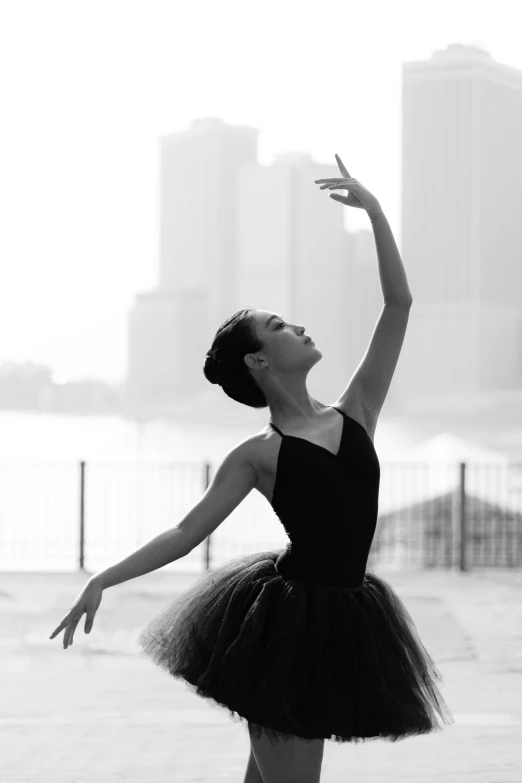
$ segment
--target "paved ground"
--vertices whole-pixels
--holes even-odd
[[[113,588],[105,592],[91,635],[83,634],[83,622],[78,626],[73,646],[63,651],[63,634],[53,641],[48,638],[86,581],[82,574],[0,574],[0,783],[31,781],[42,783],[88,783],[200,781],[242,783],[249,750],[249,738],[242,726],[231,721],[225,712],[192,694],[188,689],[139,656],[136,636],[150,618],[178,592],[188,586],[194,577],[156,572]],[[389,580],[410,610],[424,643],[434,657],[444,677],[442,693],[457,722],[441,732],[396,743],[376,741],[354,746],[326,742],[321,783],[355,783],[444,781],[450,783],[521,783],[522,773],[522,572],[420,572],[398,573],[377,569],[377,574]]]

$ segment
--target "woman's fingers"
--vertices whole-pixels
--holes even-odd
[[[70,609],[69,613],[65,616],[57,628],[54,630],[49,638],[53,639],[61,630],[65,628],[63,643],[64,649],[73,644],[75,631],[77,626],[84,614],[86,614],[85,632],[88,633],[91,629],[96,612],[101,602],[102,593],[102,589],[97,581],[89,581],[80,595],[74,602]]]
[[[63,643],[65,649],[70,644],[72,644],[72,638],[74,634],[74,631],[82,615],[74,615],[70,612],[61,622],[57,628],[52,633],[49,638],[52,639],[65,628],[65,631]]]
[[[336,188],[342,188],[346,189],[352,186],[352,183],[348,183],[343,181],[344,182],[336,183],[328,183],[320,186],[320,189],[324,189],[329,188],[329,189]]]
[[[317,184],[322,183],[320,189],[330,188],[335,186],[341,188],[347,188],[352,185],[356,185],[356,181],[352,178],[330,178],[326,179],[322,179],[314,181]]]
[[[346,189],[355,188],[355,183],[341,183],[337,184],[330,184],[323,187],[327,187],[332,190],[337,189]]]
[[[67,628],[66,632],[64,636],[64,649],[73,644],[73,638],[76,627],[80,619],[81,615],[80,616],[74,617],[69,624]]]
[[[335,155],[338,165],[341,171],[345,177],[350,177],[348,170],[347,170],[342,161],[337,153]]]
[[[66,626],[69,621],[70,617],[70,614],[66,616],[52,633],[49,638],[52,639]]]

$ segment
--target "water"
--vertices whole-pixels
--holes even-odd
[[[27,458],[45,461],[57,459],[136,459],[161,458],[177,460],[219,460],[227,451],[244,438],[262,429],[270,418],[267,410],[260,415],[257,411],[252,419],[220,426],[215,422],[185,420],[170,422],[158,420],[138,423],[116,417],[90,416],[70,416],[24,412],[0,411],[0,459]],[[418,435],[401,426],[401,422],[382,418],[376,431],[375,445],[381,459],[393,459],[418,441]]]
[[[51,415],[27,412],[0,412],[0,513],[2,521],[0,536],[0,570],[74,570],[77,566],[79,531],[79,459],[87,460],[85,519],[89,570],[99,570],[119,560],[158,533],[176,524],[202,496],[205,487],[201,461],[209,460],[213,471],[230,448],[247,436],[261,430],[269,418],[269,410],[258,411],[224,427],[215,423],[224,419],[218,415],[212,422],[200,415],[196,421],[188,417],[175,422],[155,421],[137,423],[116,417]],[[407,459],[412,449],[418,449],[413,459],[472,459],[475,454],[486,460],[522,459],[522,428],[471,426],[441,436],[438,423],[404,421],[381,415],[374,442],[381,463]],[[287,544],[286,534],[268,502],[257,492],[252,492],[212,536],[213,562],[217,564],[244,552],[275,548]],[[202,545],[166,570],[201,570],[204,554]],[[385,480],[381,484],[380,510],[385,509]],[[428,450],[423,452],[423,442],[438,434]]]
[[[243,420],[220,425],[220,413],[206,422],[201,416],[170,422],[158,420],[138,423],[113,416],[77,416],[23,412],[0,411],[0,459],[23,458],[50,460],[57,458],[74,459],[108,458],[137,459],[157,458],[174,459],[219,459],[240,440],[262,429],[270,418],[267,410],[254,412]],[[512,459],[522,459],[522,418],[500,424],[478,419],[471,423],[450,420],[442,414],[438,420],[418,417],[416,421],[390,417],[383,413],[379,419],[375,437],[375,444],[380,460],[394,460],[407,454],[410,449],[438,434],[448,432],[478,446],[495,450]]]

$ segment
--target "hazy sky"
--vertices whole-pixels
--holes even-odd
[[[453,43],[476,44],[503,64],[522,70],[520,39],[520,0],[397,2],[270,0],[188,0],[181,2],[48,1],[0,0],[0,218],[0,361],[32,359],[48,363],[56,370],[55,380],[93,376],[117,382],[123,379],[126,363],[127,316],[135,293],[153,288],[157,281],[159,136],[187,129],[195,117],[222,117],[226,122],[259,128],[259,163],[267,166],[280,151],[309,151],[318,162],[333,163],[337,151],[352,174],[377,195],[400,242],[401,94],[402,62],[429,59],[434,51]],[[370,222],[363,212],[345,207],[345,227],[356,229]]]

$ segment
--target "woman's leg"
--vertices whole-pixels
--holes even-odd
[[[252,747],[251,746],[246,772],[242,783],[264,783],[264,782],[256,762]]]
[[[319,783],[324,749],[324,739],[307,740],[293,735],[286,735],[284,739],[275,740],[262,729],[259,739],[253,732],[249,723],[249,731],[252,751],[260,774],[262,783]]]

